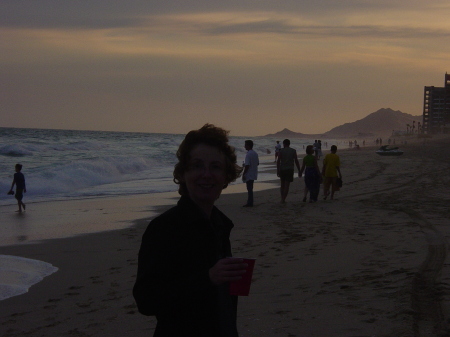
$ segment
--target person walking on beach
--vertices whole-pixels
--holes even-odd
[[[258,154],[253,150],[253,140],[245,140],[245,149],[248,151],[245,158],[244,165],[244,169],[242,178],[246,185],[248,193],[247,203],[242,207],[253,207],[254,200],[253,195],[253,189],[254,181],[257,179],[259,160]]]
[[[277,145],[276,143],[275,150],[275,162],[277,162],[278,156],[281,149],[281,145],[279,141],[276,141]]]
[[[26,207],[22,200],[23,200],[23,193],[26,193],[25,177],[21,171],[22,169],[22,165],[20,164],[16,164],[15,167],[15,172],[12,184],[8,194],[14,194],[13,188],[16,186],[15,199],[17,200],[18,204],[18,208],[19,208],[17,212],[22,212],[22,207],[25,211]]]
[[[322,179],[321,173],[318,165],[317,158],[314,154],[313,145],[308,145],[306,149],[306,153],[307,155],[303,158],[302,165],[299,175],[301,177],[304,171],[305,175],[304,179],[305,183],[305,188],[303,202],[306,202],[307,194],[309,191],[310,195],[310,203],[317,202],[320,186]]]
[[[337,150],[337,145],[332,145],[330,149],[331,153],[327,154],[324,159],[323,162],[322,174],[324,177],[324,199],[325,201],[330,193],[330,185],[331,187],[331,194],[330,199],[333,200],[334,194],[338,187],[337,182],[338,175],[341,180],[342,176],[340,169],[340,157],[336,154]]]
[[[281,183],[280,191],[281,195],[281,202],[284,203],[289,192],[290,183],[293,181],[294,171],[294,162],[299,172],[299,177],[301,177],[300,172],[300,165],[297,156],[296,150],[290,147],[290,140],[286,138],[283,142],[283,147],[280,151],[277,162],[277,176],[280,177]]]
[[[313,144],[313,148],[316,158],[318,155],[318,142],[316,139]]]
[[[318,150],[317,153],[317,160],[321,160],[320,159],[322,156],[322,145],[321,140],[318,140],[317,145]]]
[[[144,233],[139,253],[137,275],[133,293],[139,312],[145,315],[156,316],[157,322],[154,336],[213,337],[238,337],[237,324],[237,296],[229,294],[229,282],[240,280],[248,265],[238,258],[231,258],[230,232],[233,227],[233,222],[214,206],[215,201],[219,198],[223,189],[240,176],[242,169],[238,164],[234,148],[228,144],[228,132],[211,124],[205,124],[201,129],[190,131],[180,145],[177,154],[178,161],[174,169],[174,182],[179,185],[180,198],[177,205],[152,220]]]

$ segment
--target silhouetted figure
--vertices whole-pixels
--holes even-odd
[[[289,192],[290,183],[293,181],[294,171],[294,162],[299,172],[299,178],[300,176],[300,165],[297,157],[297,153],[295,149],[290,148],[290,140],[286,138],[283,142],[283,147],[280,152],[277,163],[277,176],[280,177],[281,183],[280,191],[281,197],[281,202],[284,203]]]
[[[253,193],[253,189],[254,181],[257,179],[259,160],[258,154],[253,150],[253,141],[249,140],[245,140],[245,149],[248,151],[246,155],[244,163],[243,180],[246,184],[248,195],[247,202],[243,207],[253,207],[254,200]]]
[[[213,337],[238,337],[236,324],[237,308],[237,297],[229,294],[229,282],[241,279],[247,266],[242,259],[231,258],[230,232],[233,227],[233,222],[214,206],[223,189],[240,175],[242,168],[236,164],[236,156],[234,150],[228,143],[228,133],[220,128],[207,124],[200,129],[188,133],[177,151],[178,162],[174,170],[174,180],[179,186],[180,198],[176,206],[165,212],[151,221],[143,236],[139,255],[137,276],[133,291],[139,312],[143,314],[156,316],[157,322],[154,336]]]
[[[318,196],[320,189],[320,185],[322,178],[320,170],[317,162],[318,158],[315,156],[313,156],[314,151],[312,145],[308,145],[306,149],[306,153],[307,155],[303,158],[302,165],[299,175],[301,177],[304,171],[305,175],[304,179],[305,183],[305,188],[303,202],[306,202],[307,194],[309,191],[310,195],[310,202],[317,202]]]
[[[23,165],[19,164],[15,164],[15,172],[12,184],[10,190],[7,194],[14,194],[13,188],[16,186],[15,197],[18,203],[18,208],[19,208],[17,212],[22,212],[22,207],[24,211],[26,209],[26,205],[22,202],[23,198],[23,193],[27,193],[26,192],[25,178],[21,171]]]
[[[279,141],[276,141],[277,145],[276,143],[275,150],[275,162],[277,161],[279,153],[281,149],[281,145]]]
[[[340,157],[336,154],[337,148],[334,144],[331,148],[331,153],[326,155],[323,161],[322,175],[324,176],[324,199],[325,201],[330,193],[330,185],[331,187],[331,195],[330,199],[334,199],[334,194],[338,187],[337,184],[337,180],[338,176],[342,179],[340,168]]]

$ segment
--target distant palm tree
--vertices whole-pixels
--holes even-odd
[[[412,132],[410,133],[414,134],[415,130],[414,132],[415,128],[415,122],[417,121],[413,121]]]

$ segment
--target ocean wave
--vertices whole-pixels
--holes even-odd
[[[33,150],[26,146],[20,145],[7,145],[0,147],[0,155],[12,157],[17,157],[32,156],[33,154]]]
[[[48,145],[46,150],[49,151],[53,150],[58,151],[90,151],[108,148],[108,145],[103,143],[91,141],[75,141],[77,142],[72,142],[65,144],[54,144]]]
[[[94,158],[87,160],[80,160],[47,168],[44,172],[35,172],[27,176],[27,189],[30,191],[29,195],[46,195],[58,193],[72,193],[85,188],[127,181],[137,180],[152,176],[159,177],[163,174],[165,166],[161,166],[156,160],[142,157],[137,157],[115,156],[117,157]]]

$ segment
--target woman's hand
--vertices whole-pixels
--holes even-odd
[[[225,258],[218,261],[209,271],[209,275],[210,279],[213,284],[218,285],[228,282],[241,280],[243,274],[245,274],[248,264],[244,263],[242,259],[236,258]]]

